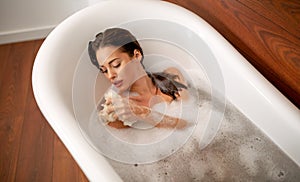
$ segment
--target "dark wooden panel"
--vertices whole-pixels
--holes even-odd
[[[166,0],[184,7],[194,12],[211,24],[217,30],[243,54],[246,59],[259,71],[280,91],[288,98],[299,108],[300,104],[300,30],[299,22],[300,18],[300,1],[291,1],[281,0],[273,1],[263,0],[259,1],[245,0],[219,0],[221,1],[209,0],[202,1],[194,0],[188,0],[184,1],[174,0]]]
[[[23,43],[14,44],[11,48],[8,53],[3,53],[5,49],[1,51],[4,55],[8,54],[4,70],[2,69],[3,73],[2,82],[0,89],[0,141],[1,145],[0,156],[0,160],[1,164],[0,169],[0,175],[1,181],[10,181],[15,179],[15,175],[20,145],[21,134],[22,130],[23,121],[23,117],[25,109],[28,88],[29,78],[31,74],[31,68],[32,60],[34,56],[32,50],[34,47],[34,42],[30,42],[25,44]]]
[[[27,102],[26,107],[26,112],[24,116],[24,121],[21,140],[16,177],[16,181],[52,181],[53,151],[53,140],[54,134],[47,122],[40,113],[38,108],[33,97],[33,93],[29,90]]]
[[[72,182],[76,181],[81,182],[86,182],[87,180],[86,178],[76,163],[57,136],[54,139],[54,146],[53,175],[53,181],[61,181],[68,182],[66,181]]]
[[[6,65],[8,60],[11,47],[11,44],[6,44],[4,45],[0,45],[0,87],[1,89],[1,84],[3,80],[5,75],[4,74],[6,67]]]
[[[1,144],[0,161],[0,180],[3,181],[14,181],[16,172],[18,156],[19,151],[20,137],[22,129],[23,117],[9,117],[11,118],[6,118],[5,121],[2,118],[0,121],[0,140]]]
[[[0,140],[1,144],[0,157],[0,181],[82,181],[87,181],[87,179],[64,146],[56,136],[52,129],[39,110],[33,96],[31,81],[31,72],[35,56],[43,40],[32,41],[5,45],[0,45],[0,56],[1,60],[0,77],[1,82],[0,87]],[[63,173],[62,169],[68,172]]]

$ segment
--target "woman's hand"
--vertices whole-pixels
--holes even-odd
[[[157,111],[154,111],[150,108],[142,105],[138,102],[137,97],[133,98],[113,97],[115,98],[108,98],[104,104],[106,108],[105,110],[105,114],[110,115],[113,119],[107,123],[108,125],[115,128],[124,128],[130,126],[134,123],[140,120],[147,122],[153,126],[164,128],[173,128],[182,129],[186,127],[187,122],[181,119],[166,115]]]
[[[186,127],[188,123],[184,120],[170,116],[164,114],[156,111],[151,110],[151,108],[144,106],[139,105],[138,103],[131,99],[125,98],[121,98],[123,99],[113,99],[112,102],[113,105],[115,110],[114,110],[119,119],[125,123],[130,125],[139,120],[142,120],[147,122],[153,126],[161,128],[173,128],[182,129]]]
[[[98,114],[104,121],[109,122],[115,121],[117,118],[114,112],[113,106],[111,100],[111,98],[106,98],[106,99],[105,103],[101,105],[103,107]]]
[[[124,128],[128,128],[130,126],[125,126],[122,121],[119,120],[117,115],[116,114],[112,103],[112,99],[109,97],[107,97],[104,104],[102,104],[103,109],[99,112],[99,116],[108,123],[106,124],[114,128],[120,129]]]
[[[131,99],[125,98],[114,98],[116,99],[112,99],[112,103],[114,111],[117,117],[126,124],[132,124],[137,121],[140,120],[145,120],[149,114],[150,114],[151,110],[150,108],[145,106],[141,106]]]

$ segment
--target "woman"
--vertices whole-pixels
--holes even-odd
[[[119,28],[112,28],[98,34],[96,35],[95,41],[90,41],[88,49],[90,58],[92,62],[105,76],[113,85],[113,86],[121,97],[107,98],[104,104],[106,115],[112,114],[113,121],[108,122],[108,125],[117,128],[123,128],[131,125],[138,120],[143,120],[157,127],[173,127],[182,128],[187,124],[184,120],[175,117],[169,116],[151,109],[154,105],[163,102],[170,104],[172,102],[187,98],[187,92],[184,79],[180,71],[175,68],[169,68],[162,72],[154,73],[146,72],[142,63],[144,58],[143,51],[135,37],[127,30]]]

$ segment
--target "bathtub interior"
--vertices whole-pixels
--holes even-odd
[[[84,125],[77,123],[87,119],[105,90],[110,85],[87,60],[88,56],[86,52],[87,42],[92,39],[98,32],[109,27],[123,26],[133,31],[142,41],[146,49],[153,52],[162,50],[150,50],[157,46],[151,46],[153,38],[149,34],[147,39],[139,34],[143,31],[137,28],[131,27],[144,22],[159,22],[170,23],[178,27],[174,29],[165,27],[163,36],[183,38],[184,46],[179,43],[179,47],[192,47],[187,51],[189,55],[194,55],[191,59],[195,60],[195,56],[199,53],[200,61],[207,60],[213,60],[218,62],[210,65],[202,61],[198,68],[204,72],[204,82],[208,81],[212,99],[223,100],[222,94],[226,88],[226,98],[232,103],[243,113],[291,158],[300,165],[300,150],[295,139],[299,139],[299,111],[256,71],[246,61],[226,40],[204,21],[187,10],[165,2],[151,1],[134,1],[135,8],[128,3],[112,1],[104,1],[94,6],[89,7],[73,15],[58,26],[46,39],[39,51],[34,65],[32,79],[35,98],[43,114],[90,180],[110,180],[117,181],[121,179],[104,157],[97,151],[85,130]],[[181,31],[186,37],[168,33],[177,31],[179,27],[184,27]],[[158,43],[168,43],[168,48],[177,46],[166,41],[162,41]],[[196,49],[192,46],[197,41],[202,49]],[[81,104],[73,104],[72,93],[76,100]],[[72,89],[76,84],[80,85],[82,89]],[[202,135],[209,137],[206,141],[210,142],[214,136]],[[108,17],[100,20],[96,22],[95,17]],[[152,31],[144,31],[145,33],[155,31],[153,27],[147,27]],[[195,38],[200,40],[189,39],[193,41],[185,41],[190,38]],[[219,70],[215,71],[216,65],[220,66]],[[219,84],[211,84],[218,83],[220,79],[225,79]],[[221,117],[216,113],[210,116]],[[218,128],[219,123],[211,128]],[[81,94],[75,90],[87,93]],[[178,39],[171,38],[171,42]],[[147,19],[149,21],[137,21]],[[193,37],[194,33],[199,37]],[[208,56],[205,60],[202,56]],[[134,24],[129,22],[140,22]],[[118,16],[114,16],[117,11]],[[169,38],[161,38],[164,40]]]

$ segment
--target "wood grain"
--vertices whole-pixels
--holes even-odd
[[[227,39],[254,67],[293,103],[300,109],[300,28],[299,24],[300,20],[300,1],[294,0],[295,1],[277,0],[276,1],[266,0],[255,1],[249,0],[219,0],[221,1],[209,0],[202,1],[194,0],[188,0],[184,1],[174,0],[166,0],[184,7],[197,14],[209,23]]]
[[[1,63],[0,70],[0,88],[1,88],[3,77],[5,76],[4,74],[6,67],[7,62],[8,62],[10,50],[11,48],[11,44],[7,44],[3,45],[0,45],[0,59]]]
[[[34,98],[31,83],[31,73],[34,60],[36,53],[44,40],[33,41],[10,44],[0,46],[0,56],[1,60],[0,75],[0,139],[1,146],[0,155],[0,181],[70,181],[78,182],[87,181],[88,180],[65,147],[57,137],[52,129],[39,110]]]
[[[21,141],[20,146],[20,150],[18,158],[18,163],[16,177],[16,181],[52,181],[53,154],[53,142],[54,134],[49,127],[47,121],[43,117],[39,111],[34,99],[31,86],[29,88],[30,92],[28,94],[24,119]]]
[[[54,139],[54,145],[53,174],[53,181],[61,181],[68,182],[66,181],[72,182],[76,181],[80,182],[84,182],[88,180],[86,178],[83,174],[80,169],[77,165],[74,165],[74,160],[61,142],[57,136]]]
[[[25,110],[26,106],[26,101],[31,70],[32,60],[34,59],[34,55],[32,51],[34,47],[34,42],[30,42],[25,44],[21,43],[16,44],[8,50],[8,56],[3,69],[1,81],[0,96],[0,135],[1,151],[0,160],[1,164],[0,169],[0,177],[5,181],[10,181],[15,179],[15,175],[17,167],[18,156],[20,147],[20,142]]]

